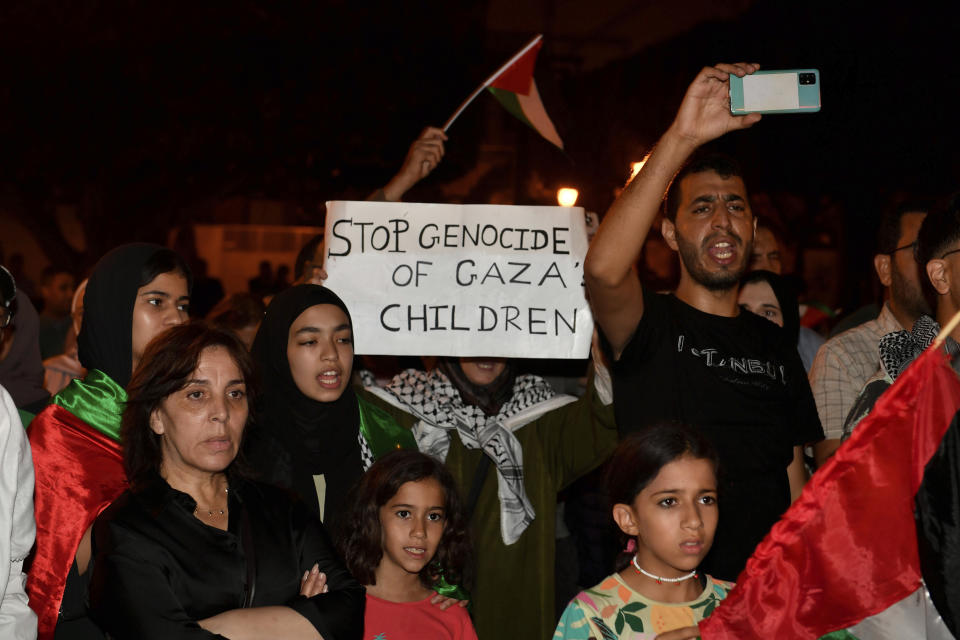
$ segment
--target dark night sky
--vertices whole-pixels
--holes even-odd
[[[388,177],[423,124],[442,122],[471,89],[532,33],[486,34],[484,3],[225,2],[212,4],[13,0],[0,7],[0,141],[0,195],[36,208],[55,200],[98,202],[99,222],[114,228],[114,240],[161,233],[164,227],[203,210],[203,204],[234,195],[271,197],[299,202],[310,217],[325,198],[361,197]],[[818,67],[823,77],[823,111],[815,115],[768,117],[751,131],[730,136],[720,144],[744,162],[753,189],[794,191],[815,202],[825,195],[843,204],[848,229],[871,225],[885,197],[900,188],[940,194],[960,187],[956,115],[960,88],[955,35],[960,9],[922,3],[756,2],[733,22],[702,22],[694,29],[589,73],[553,56],[549,31],[536,73],[542,96],[568,146],[564,156],[520,125],[506,120],[497,128],[516,149],[521,172],[536,170],[548,185],[571,182],[581,187],[583,204],[604,211],[630,160],[639,159],[666,126],[687,85],[702,64],[723,60],[756,60],[768,68]],[[473,106],[452,130],[447,160],[431,178],[435,185],[459,178],[478,161],[489,107]],[[423,185],[413,197],[438,198],[435,186]]]

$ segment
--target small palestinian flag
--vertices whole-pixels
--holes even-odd
[[[537,55],[542,45],[542,35],[538,35],[484,82],[458,109],[444,126],[444,132],[466,107],[483,89],[488,89],[509,112],[536,131],[544,138],[562,150],[564,145],[554,125],[546,112],[533,77]]]
[[[824,637],[834,640],[869,640],[896,638],[941,638],[944,625],[954,632],[960,603],[960,548],[957,541],[960,505],[960,425],[960,381],[942,348],[932,345],[902,374],[851,436],[823,468],[816,472],[799,497],[756,549],[727,599],[699,626],[703,640],[796,640]]]

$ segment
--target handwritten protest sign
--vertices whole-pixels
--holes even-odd
[[[355,349],[358,354],[570,358],[587,358],[594,324],[585,297],[582,272],[587,246],[583,208],[328,201],[325,229],[325,267],[329,277],[325,284],[341,296],[350,310],[355,328]]]

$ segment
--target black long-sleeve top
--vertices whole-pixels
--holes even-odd
[[[192,515],[197,503],[188,495],[173,489],[159,475],[151,486],[138,492],[127,491],[99,516],[95,524],[93,540],[95,559],[90,591],[91,617],[115,639],[167,640],[222,637],[202,629],[196,621],[245,605],[248,580],[253,584],[252,606],[285,605],[307,618],[325,640],[359,640],[362,636],[365,596],[363,587],[349,574],[316,515],[281,489],[252,481],[231,479],[229,494],[229,519],[227,531],[205,525]],[[299,595],[300,577],[316,563],[327,576],[328,592],[308,599]],[[249,555],[255,556],[253,575],[248,567]]]

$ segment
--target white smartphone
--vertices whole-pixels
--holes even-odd
[[[819,111],[821,106],[819,70],[815,69],[795,69],[791,70],[761,70],[741,78],[730,74],[730,109],[732,114],[739,115],[750,113],[811,113]]]

